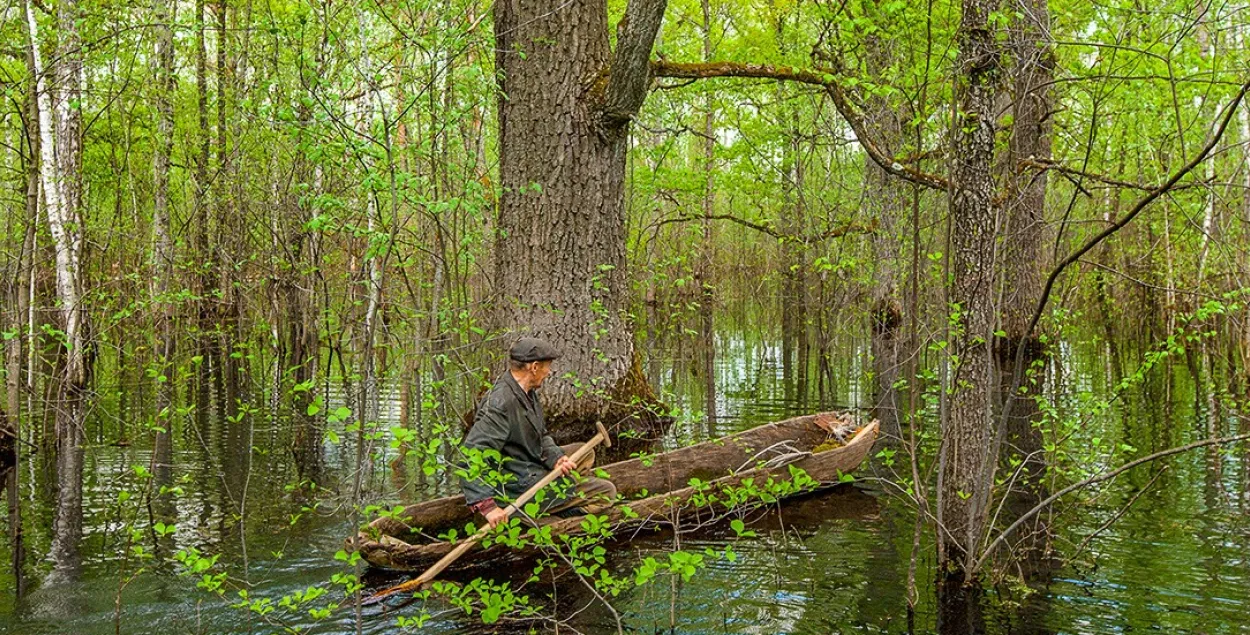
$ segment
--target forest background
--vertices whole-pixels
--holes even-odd
[[[774,343],[793,408],[845,407],[882,420],[884,436],[868,485],[914,519],[900,611],[911,616],[932,589],[940,600],[924,619],[947,632],[982,629],[981,596],[1046,578],[1019,563],[1054,556],[1054,515],[1134,462],[1138,486],[1150,490],[1171,447],[1205,448],[1229,505],[1250,506],[1245,420],[1250,212],[1247,9],[1239,4],[964,0],[861,2],[378,2],[25,0],[0,6],[0,206],[0,275],[6,387],[0,446],[8,509],[6,587],[16,615],[27,592],[80,581],[84,565],[113,581],[120,630],[128,584],[139,578],[203,573],[205,602],[224,589],[248,619],[293,628],[271,612],[281,599],[304,612],[359,589],[357,561],[296,599],[248,596],[249,478],[258,459],[293,528],[320,516],[356,526],[396,500],[447,492],[451,454],[476,397],[498,371],[502,352],[521,331],[554,340],[568,353],[543,398],[560,441],[584,439],[600,417],[623,436],[670,445],[720,434],[716,375],[734,331]],[[1109,410],[1179,370],[1190,384],[1201,422],[1129,440],[1101,426]],[[573,619],[482,582],[463,605],[549,625]],[[226,493],[217,506],[189,503],[184,453],[198,453]],[[99,471],[99,456],[130,446],[147,452],[120,472]],[[1106,521],[1068,549],[1079,553],[1137,500],[1138,493],[1113,504]],[[1080,360],[1097,358],[1106,380],[1094,387],[1071,384]],[[679,366],[700,382],[695,400],[665,392]],[[218,565],[215,540],[185,538],[216,524],[220,540],[243,545]],[[610,596],[651,579],[631,569],[597,591]],[[674,581],[687,577],[678,546],[667,553]],[[320,629],[336,623],[329,613],[312,613]]]

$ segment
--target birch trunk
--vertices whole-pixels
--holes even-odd
[[[58,486],[51,551],[55,569],[50,579],[73,577],[80,563],[79,542],[82,532],[82,453],[84,393],[89,376],[85,312],[81,302],[81,220],[79,212],[81,147],[80,143],[82,67],[77,5],[71,0],[58,4],[58,22],[61,46],[54,69],[45,68],[34,12],[28,2],[25,7],[33,71],[35,75],[40,143],[40,178],[49,230],[54,242],[56,274],[57,303],[64,331],[64,348],[56,399],[57,477]],[[47,85],[51,76],[56,86]]]

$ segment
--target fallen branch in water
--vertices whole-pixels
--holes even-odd
[[[1141,489],[1133,495],[1128,502],[1110,518],[1103,523],[1095,530],[1083,538],[1076,548],[1066,559],[1065,565],[1072,562],[1079,554],[1083,552],[1090,542],[1125,515],[1137,500],[1146,493],[1166,470],[1166,466],[1153,475],[1150,481]]]
[[[1002,542],[1025,522],[1063,496],[1072,492],[1113,478],[1137,466],[1165,457],[1208,446],[1230,444],[1250,440],[1250,433],[1228,437],[1212,438],[1165,450],[1134,460],[1110,472],[1089,478],[1064,488],[1048,497],[1023,514],[1014,522],[1000,533],[983,551],[969,570],[969,575],[973,575],[979,570],[986,560]]]

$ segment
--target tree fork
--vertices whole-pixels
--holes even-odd
[[[647,413],[657,402],[640,369],[627,314],[624,189],[629,124],[647,95],[651,49],[666,7],[666,0],[633,0],[626,8],[615,53],[609,49],[606,2],[589,2],[566,5],[550,1],[502,0],[494,5],[500,92],[499,110],[501,191],[495,269],[500,298],[495,310],[496,325],[505,330],[517,330],[552,341],[565,353],[541,393],[553,431],[565,438],[585,436],[586,425],[604,415],[608,424],[630,412],[638,422],[654,421]]]

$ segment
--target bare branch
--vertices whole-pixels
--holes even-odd
[[[1093,237],[1061,261],[1051,272],[1047,279],[1033,316],[1024,332],[1026,336],[1033,333],[1048,303],[1050,294],[1058,278],[1066,268],[1074,263],[1108,237],[1122,229],[1156,199],[1175,188],[1178,182],[1196,167],[1203,162],[1222,138],[1232,118],[1250,87],[1250,82],[1242,85],[1240,90],[1224,111],[1220,125],[1200,152],[1165,182],[1148,190],[1147,195],[1140,199],[1126,215]],[[1021,353],[1017,357],[1017,368],[1023,363]]]
[[[1067,176],[1077,176],[1116,187],[1151,192],[1160,188],[1160,185],[1146,185],[1119,180],[1102,174],[1085,171],[1063,165],[1054,161],[1040,160],[1032,157],[1019,161],[1018,165],[1022,168],[1033,168],[1043,171],[1052,170]],[[1205,186],[1205,183],[1190,183],[1172,186],[1172,190],[1178,190]],[[1074,185],[1080,185],[1073,180]]]
[[[876,232],[877,224],[875,220],[866,225],[852,222],[807,236],[783,233],[767,225],[761,224],[728,214],[718,214],[706,216],[680,216],[661,220],[654,226],[658,227],[672,223],[701,221],[705,219],[714,220],[726,220],[768,235],[778,239],[803,242],[813,242],[826,239],[842,237],[849,234],[870,234]]]

